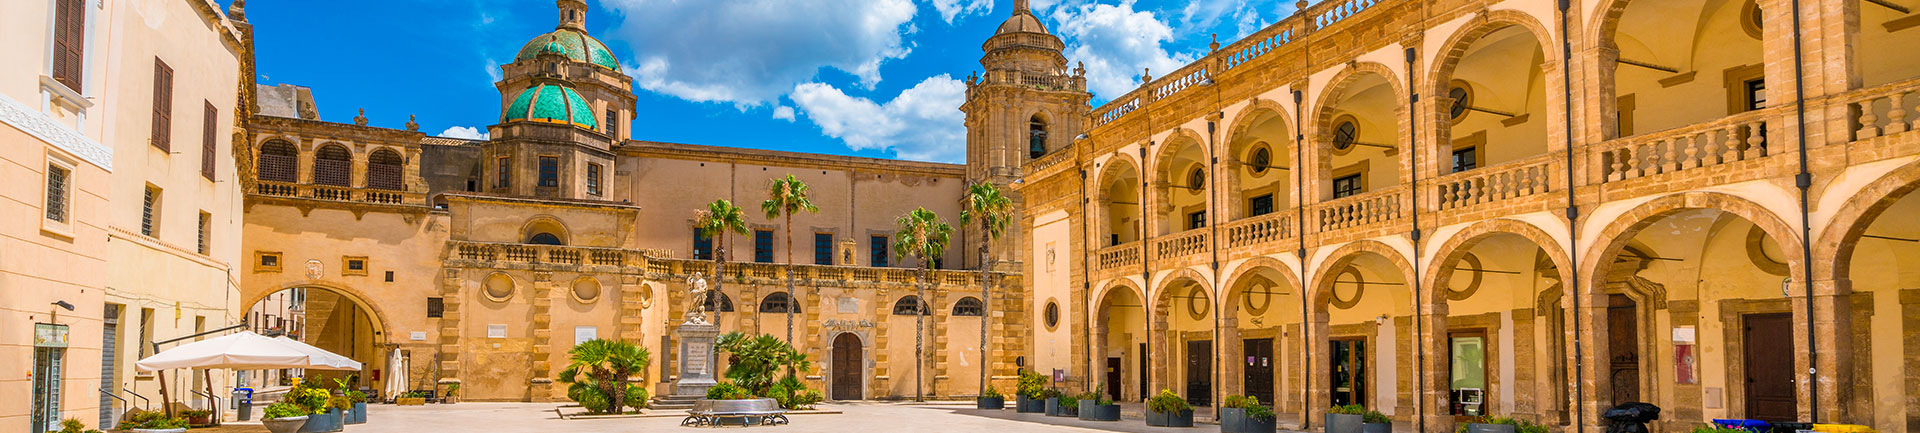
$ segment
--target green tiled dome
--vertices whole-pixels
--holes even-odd
[[[619,70],[618,60],[603,43],[583,32],[569,28],[561,28],[549,33],[537,36],[524,45],[516,57],[516,61],[528,60],[549,52],[563,55],[574,61],[588,63],[614,70]],[[552,50],[554,45],[558,45],[559,51]]]
[[[578,93],[564,84],[550,83],[536,83],[519,94],[505,112],[503,122],[528,121],[568,124],[588,129],[598,129],[598,125],[590,107]]]

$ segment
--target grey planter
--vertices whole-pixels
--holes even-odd
[[[346,424],[364,424],[367,420],[367,405],[363,402],[358,403],[354,403],[345,421]]]
[[[1363,418],[1361,415],[1339,414],[1326,414],[1325,433],[1363,433]]]
[[[279,418],[262,420],[262,424],[272,433],[294,433],[301,429],[310,417],[308,416],[298,416],[300,417]]]
[[[1046,415],[1058,417],[1076,417],[1078,413],[1078,403],[1070,404],[1061,404],[1061,400],[1057,397],[1049,398],[1044,401]]]
[[[329,409],[327,412],[308,416],[308,421],[297,431],[300,433],[325,433],[342,431],[344,427],[342,413],[337,409]]]
[[[1392,433],[1393,429],[1391,423],[1364,423],[1362,429],[1362,433]]]
[[[1148,426],[1171,427],[1193,427],[1193,417],[1191,409],[1170,413],[1162,413],[1149,410],[1146,415],[1146,422]]]
[[[1489,424],[1471,423],[1467,425],[1467,433],[1515,433],[1515,426],[1503,424]]]
[[[1023,395],[1017,398],[1016,403],[1016,411],[1019,413],[1040,413],[1045,412],[1045,401],[1033,399],[1027,396]]]
[[[1078,403],[1078,419],[1090,421],[1118,421],[1120,417],[1120,406],[1116,404],[1100,405],[1094,401],[1088,400],[1083,400]]]
[[[1004,397],[978,397],[976,400],[978,409],[1003,410],[1005,405]]]
[[[1276,431],[1276,420],[1272,418],[1261,420],[1248,417],[1246,409],[1238,408],[1223,408],[1220,412],[1220,424],[1222,433],[1272,433]]]

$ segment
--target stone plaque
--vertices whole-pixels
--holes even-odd
[[[710,363],[711,344],[704,342],[690,342],[686,345],[686,349],[683,357],[685,366],[682,374],[702,375],[707,373],[707,368]]]
[[[674,331],[679,343],[678,379],[674,384],[672,395],[679,396],[704,396],[708,388],[716,384],[713,374],[713,359],[714,341],[719,332],[715,325],[701,323],[686,323]]]

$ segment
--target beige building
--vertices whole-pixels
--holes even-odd
[[[1049,136],[1075,136],[1017,164],[1027,251],[1053,259],[1025,261],[1028,310],[1037,367],[1067,369],[1077,390],[1101,386],[1125,401],[1168,388],[1201,405],[1238,393],[1274,403],[1284,426],[1316,429],[1330,405],[1358,404],[1390,414],[1404,428],[1445,432],[1469,415],[1514,416],[1566,430],[1602,431],[1600,412],[1620,402],[1645,401],[1665,408],[1655,431],[1686,431],[1712,418],[1742,418],[1870,425],[1882,432],[1920,431],[1920,291],[1920,232],[1905,219],[1920,202],[1906,194],[1920,185],[1920,136],[1912,132],[1920,20],[1897,3],[1845,0],[1588,0],[1452,1],[1338,0],[1322,2],[1173,71],[1152,71],[1137,89],[1058,126]],[[1057,329],[1037,311],[1066,311]],[[1005,133],[975,138],[1004,144]]]
[[[8,208],[4,253],[0,257],[0,308],[7,312],[1,364],[9,366],[0,377],[0,431],[45,431],[65,418],[78,418],[90,426],[112,425],[121,412],[132,407],[160,407],[159,379],[153,374],[134,374],[131,361],[154,352],[151,343],[238,323],[239,276],[229,265],[240,261],[240,199],[231,140],[240,129],[240,61],[246,37],[211,1],[195,0],[136,3],[47,0],[10,5],[5,21],[8,66],[0,69],[0,118],[4,123]],[[167,377],[176,400],[197,408],[209,408],[206,389],[226,392],[224,376]]]

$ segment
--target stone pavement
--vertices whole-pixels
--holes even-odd
[[[1126,419],[1116,422],[1094,422],[1035,414],[1018,414],[1011,410],[983,411],[973,409],[972,404],[932,403],[922,405],[872,402],[821,405],[822,409],[841,410],[842,414],[795,415],[788,426],[754,427],[773,433],[850,432],[915,432],[936,433],[959,432],[1045,432],[1218,433],[1218,425],[1202,424],[1193,428],[1149,428],[1140,419]],[[348,426],[345,433],[410,433],[434,431],[470,431],[496,433],[546,433],[558,431],[573,433],[627,433],[639,431],[699,431],[704,429],[679,426],[679,417],[562,420],[553,412],[558,403],[491,403],[467,402],[453,405],[434,405],[403,407],[388,405],[371,405],[368,424]]]

